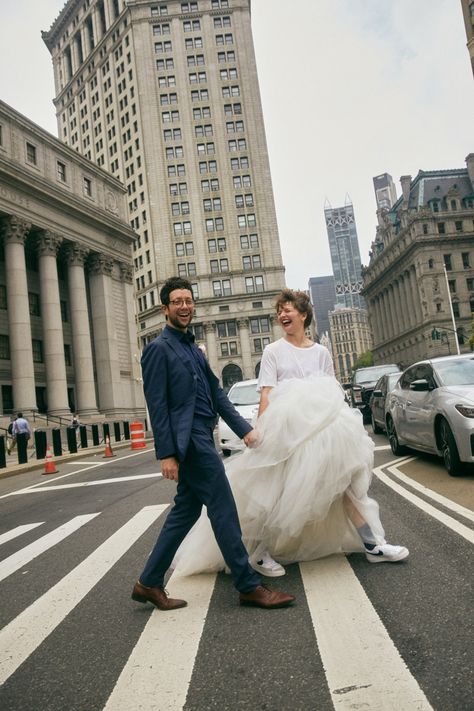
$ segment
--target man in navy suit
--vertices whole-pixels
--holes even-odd
[[[132,599],[141,602],[150,602],[163,611],[186,606],[186,601],[169,598],[164,588],[164,577],[180,544],[199,517],[205,504],[216,539],[240,596],[240,604],[269,608],[285,607],[294,600],[294,596],[262,586],[260,577],[250,565],[247,551],[241,540],[241,529],[235,504],[222,462],[215,448],[213,430],[219,414],[248,447],[255,443],[256,437],[254,430],[238,413],[225,395],[201,350],[195,345],[193,334],[187,330],[194,313],[194,302],[191,283],[184,279],[173,277],[167,280],[159,294],[167,322],[162,334],[145,347],[142,358],[144,388],[154,436],[156,455],[160,461],[162,476],[177,482],[177,492],[174,503],[141,575],[132,592]]]

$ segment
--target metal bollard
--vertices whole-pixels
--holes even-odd
[[[80,425],[79,428],[80,438],[80,442],[81,448],[88,448],[87,429],[85,425]]]
[[[43,459],[46,457],[47,443],[47,438],[45,430],[35,430],[34,435],[36,455],[37,459]]]
[[[106,440],[108,436],[110,442],[110,428],[109,423],[105,422],[102,425],[103,433],[103,437],[104,443]]]
[[[120,424],[119,422],[114,422],[113,424],[114,432],[115,442],[119,442],[121,441],[121,437]]]
[[[128,421],[123,421],[123,425],[124,437],[125,440],[130,440],[130,426]]]
[[[77,449],[76,428],[73,426],[69,426],[66,430],[67,439],[68,447],[70,453],[77,453]]]
[[[93,442],[93,446],[98,446],[100,442],[99,441],[99,429],[98,424],[93,424],[91,425],[92,437]]]
[[[5,443],[5,436],[1,435],[0,438],[0,468],[5,468],[6,466],[6,456],[5,452],[6,448]]]
[[[29,440],[28,434],[24,432],[16,433],[17,450],[18,454],[18,463],[21,464],[28,462],[27,448],[28,444],[28,438]]]
[[[53,452],[54,456],[61,456],[62,454],[61,432],[59,428],[53,428],[51,432],[52,432]]]

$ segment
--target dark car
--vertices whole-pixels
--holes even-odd
[[[386,414],[389,401],[388,396],[395,386],[400,376],[398,371],[393,373],[385,374],[377,381],[369,403],[371,414],[371,423],[374,434],[380,434],[386,430]]]
[[[353,374],[352,385],[350,392],[350,399],[352,407],[359,409],[363,416],[364,422],[370,422],[371,416],[371,412],[369,404],[375,385],[382,375],[396,372],[400,373],[401,370],[397,364],[384,364],[357,369]]]

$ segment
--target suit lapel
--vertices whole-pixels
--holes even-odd
[[[177,339],[170,335],[165,329],[162,334],[162,336],[165,341],[170,347],[176,355],[179,361],[193,373],[194,373],[194,369],[193,364],[190,358],[186,353],[184,347],[180,347],[181,344],[177,341]]]

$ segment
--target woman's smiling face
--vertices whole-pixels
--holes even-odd
[[[285,333],[292,334],[292,335],[299,332],[304,329],[304,323],[306,318],[306,314],[303,314],[298,311],[292,302],[286,302],[279,307],[277,315],[278,320]]]

